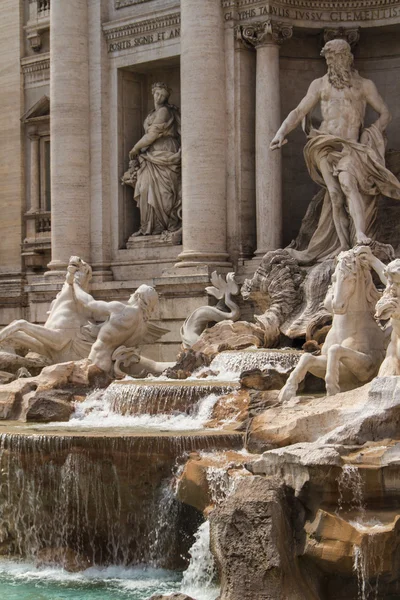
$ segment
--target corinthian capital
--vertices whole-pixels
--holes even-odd
[[[334,39],[345,39],[353,49],[358,42],[360,37],[360,27],[352,28],[348,28],[341,27],[337,28],[325,28],[323,34],[324,44]]]
[[[246,25],[242,25],[237,28],[237,36],[246,46],[258,48],[259,47],[271,44],[281,44],[287,39],[291,38],[293,29],[292,26],[285,23],[271,20],[260,22],[256,22]]]

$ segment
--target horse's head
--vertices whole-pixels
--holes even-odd
[[[374,285],[371,274],[371,270],[373,262],[373,257],[371,249],[367,246],[357,246],[345,252],[341,252],[337,258],[337,264],[332,279],[331,296],[332,294],[332,309],[334,314],[345,314],[349,307],[349,303],[355,294],[358,282],[362,286],[359,290],[358,296],[355,300],[360,302],[359,307],[362,307],[365,299],[372,308],[380,296]]]
[[[392,317],[396,319],[400,319],[400,259],[396,259],[387,266],[385,270],[385,274],[387,278],[387,283],[386,288],[381,298],[378,302],[376,306],[375,318],[382,324],[389,320]]]
[[[69,274],[73,274],[74,278],[74,282],[78,284],[83,290],[87,291],[89,283],[92,277],[92,270],[90,266],[78,256],[71,256],[69,262],[67,269],[67,278]]]

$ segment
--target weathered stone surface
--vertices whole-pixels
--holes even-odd
[[[81,389],[79,388],[106,387],[111,381],[111,377],[95,365],[88,361],[88,359],[76,362],[72,361],[49,366],[45,368],[37,379],[38,391],[42,391],[50,389],[59,389],[64,387]]]
[[[255,417],[252,421],[248,437],[248,447],[251,451],[260,452],[273,448],[286,446],[302,442],[313,442],[317,441],[321,444],[336,444],[361,445],[369,441],[382,440],[392,437],[396,438],[400,421],[400,377],[386,377],[376,378],[370,383],[359,388],[330,397],[299,397],[283,407],[274,405]],[[272,395],[276,392],[268,392]]]
[[[20,356],[14,353],[4,351],[0,349],[0,370],[16,374],[20,368],[24,367],[33,375],[38,375],[44,367],[50,364],[50,360],[45,357],[35,356]]]
[[[201,352],[213,358],[217,353],[227,350],[238,350],[253,346],[261,348],[264,344],[264,332],[261,328],[254,324],[243,321],[224,321],[204,331],[197,342],[191,348],[197,352]]]
[[[86,359],[81,361],[62,363],[45,367],[38,376],[29,378],[22,377],[6,385],[0,386],[0,419],[45,420],[67,420],[72,411],[71,404],[65,407],[63,403],[66,397],[68,403],[72,398],[73,394],[86,394],[93,389],[107,387],[111,381],[110,376]],[[43,415],[40,417],[40,397],[47,405],[43,408]],[[49,419],[45,416],[53,414],[54,418]],[[27,415],[31,408],[33,412],[29,412],[29,418]],[[57,393],[50,392],[57,389]]]
[[[4,385],[10,383],[17,378],[15,374],[4,371],[0,371],[0,385]]]
[[[243,422],[248,418],[249,412],[249,406],[251,399],[250,390],[242,389],[219,397],[214,406],[212,411],[211,418],[207,423],[207,427],[221,427],[225,426],[229,423],[230,428],[236,423],[238,424]]]
[[[196,370],[202,367],[208,367],[211,361],[211,358],[202,352],[196,352],[190,348],[182,351],[178,356],[176,365],[166,370],[165,374],[168,378],[175,379],[185,379],[191,375]]]
[[[36,384],[34,378],[30,379],[21,378],[0,387],[0,419],[18,419],[21,411],[24,395],[31,393],[32,391],[36,389]]]
[[[343,425],[351,414],[352,421],[357,413],[361,417],[366,414],[365,407],[369,405],[368,394],[371,383],[360,388],[330,397],[300,397],[284,406],[275,404],[253,419],[248,436],[248,447],[250,451],[261,452],[270,448],[286,446],[300,442],[312,442],[324,435]],[[278,391],[270,391],[271,400],[278,397]]]
[[[220,600],[317,600],[318,596],[304,581],[296,560],[291,500],[286,497],[284,492],[277,480],[258,477],[253,477],[239,481],[233,494],[210,514],[211,540],[211,549],[217,561],[221,574],[221,589]],[[304,518],[296,505],[296,513],[298,520]]]
[[[53,390],[47,391],[37,392],[31,400],[25,415],[26,422],[41,422],[64,421],[68,421],[74,410],[72,402],[74,398],[73,392],[68,391]],[[23,417],[23,413],[20,418]]]
[[[264,370],[254,369],[242,372],[240,378],[240,382],[243,387],[264,391],[271,390],[278,390],[282,388],[289,375],[271,367]]]
[[[314,520],[306,524],[307,540],[304,555],[314,561],[322,570],[335,574],[340,574],[350,577],[354,570],[354,559],[356,551],[363,552],[363,568],[365,579],[372,580],[388,574],[398,573],[400,546],[399,538],[400,528],[400,517],[396,517],[393,521],[386,525],[376,526],[374,531],[367,526],[359,527],[346,521],[335,514],[319,509]]]
[[[186,464],[183,472],[179,479],[177,486],[177,497],[186,504],[193,506],[202,512],[208,512],[217,504],[224,499],[230,490],[230,482],[235,478],[249,475],[249,472],[243,468],[244,463],[249,463],[249,456],[232,451],[228,451],[224,453],[216,453],[212,456],[192,456]]]

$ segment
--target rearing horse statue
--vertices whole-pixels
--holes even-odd
[[[386,334],[379,326],[374,318],[375,306],[381,295],[373,283],[371,269],[375,270],[383,284],[387,284],[384,273],[385,265],[373,255],[369,246],[356,246],[355,248],[340,253],[337,259],[337,263],[325,301],[325,308],[333,314],[332,326],[321,349],[321,355],[304,354],[279,395],[279,400],[284,403],[296,394],[298,386],[308,371],[318,377],[325,379],[327,395],[333,395],[362,385],[375,377],[384,358],[386,349]]]

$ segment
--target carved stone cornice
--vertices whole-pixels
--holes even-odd
[[[23,58],[21,61],[21,67],[24,78],[25,86],[40,82],[45,82],[50,80],[50,53],[44,53],[39,56]]]
[[[118,9],[137,4],[139,4],[150,1],[152,0],[115,0],[115,4],[114,5],[116,9]]]
[[[121,38],[150,33],[159,30],[180,25],[180,13],[175,13],[164,16],[165,15],[143,20],[118,24],[113,22],[104,24],[103,29],[107,41],[113,41]]]
[[[255,22],[250,24],[237,27],[236,31],[237,39],[239,39],[248,47],[252,47],[257,48],[268,45],[281,45],[286,40],[292,38],[293,29],[291,25],[269,19],[262,22]]]
[[[351,10],[386,9],[395,6],[399,6],[399,0],[278,0],[274,2],[269,3],[300,9],[319,10]],[[260,4],[260,0],[221,0],[223,8],[227,9],[231,8],[244,9],[253,5]]]
[[[337,28],[328,28],[324,29],[323,36],[324,44],[334,39],[344,39],[349,43],[352,48],[356,46],[360,38],[360,27],[352,28],[348,28],[341,27]]]

